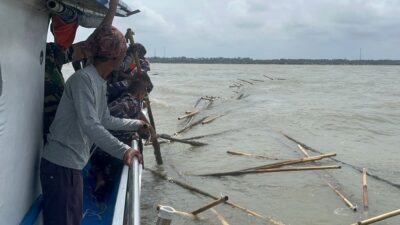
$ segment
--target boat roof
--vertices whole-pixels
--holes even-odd
[[[109,0],[58,0],[61,2],[65,4],[73,7],[76,8],[86,14],[92,15],[103,16],[107,13],[109,6]],[[120,17],[127,17],[137,13],[141,11],[139,10],[132,10],[127,4],[122,1],[119,1],[117,10],[116,15]]]

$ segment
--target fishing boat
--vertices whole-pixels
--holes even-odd
[[[20,0],[16,1],[0,0],[0,18],[2,30],[0,34],[0,190],[0,223],[10,225],[17,224],[26,225],[41,224],[42,200],[39,177],[39,166],[43,144],[42,137],[42,124],[44,85],[44,61],[50,10],[57,10],[57,7],[66,7],[78,11],[80,16],[85,19],[87,26],[101,21],[108,9],[108,0]],[[82,224],[86,225],[95,224],[110,224],[114,225],[131,224],[140,224],[140,214],[139,209],[142,166],[135,160],[132,169],[121,164],[117,177],[117,181],[112,190],[105,198],[103,202],[96,202],[90,195],[89,184],[94,181],[88,174],[90,163],[84,170],[84,217]],[[132,10],[124,3],[120,1],[116,16],[127,17],[138,12],[138,10]],[[139,144],[134,140],[133,147],[137,149]]]

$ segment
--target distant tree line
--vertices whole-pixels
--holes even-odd
[[[215,58],[199,58],[177,57],[150,57],[149,60],[153,63],[170,63],[193,64],[269,64],[292,65],[400,65],[400,60],[359,60],[337,59],[265,59],[239,58],[225,58],[221,57]]]

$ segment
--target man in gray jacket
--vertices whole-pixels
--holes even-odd
[[[108,130],[129,130],[134,131],[144,126],[145,122],[138,120],[124,119],[112,117],[107,106],[106,91],[107,86],[106,79],[109,73],[119,67],[126,53],[126,42],[123,34],[111,25],[118,0],[113,0],[110,5],[110,10],[103,22],[88,39],[85,44],[86,50],[94,60],[94,64],[78,71],[70,77],[66,83],[64,91],[48,136],[48,142],[45,146],[41,161],[40,176],[42,187],[44,203],[43,216],[45,225],[79,225],[82,219],[83,185],[82,170],[90,158],[90,147],[95,144],[113,156],[122,159],[124,163],[130,166],[134,157],[138,157],[141,162],[142,157],[139,151],[131,148],[110,134]]]

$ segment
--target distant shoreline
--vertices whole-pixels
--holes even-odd
[[[268,59],[264,60],[248,58],[221,58],[223,57],[215,58],[198,58],[176,57],[149,57],[148,60],[152,63],[163,63],[186,64],[244,64],[265,65],[269,64],[284,65],[400,65],[400,60],[358,60],[336,59]]]

